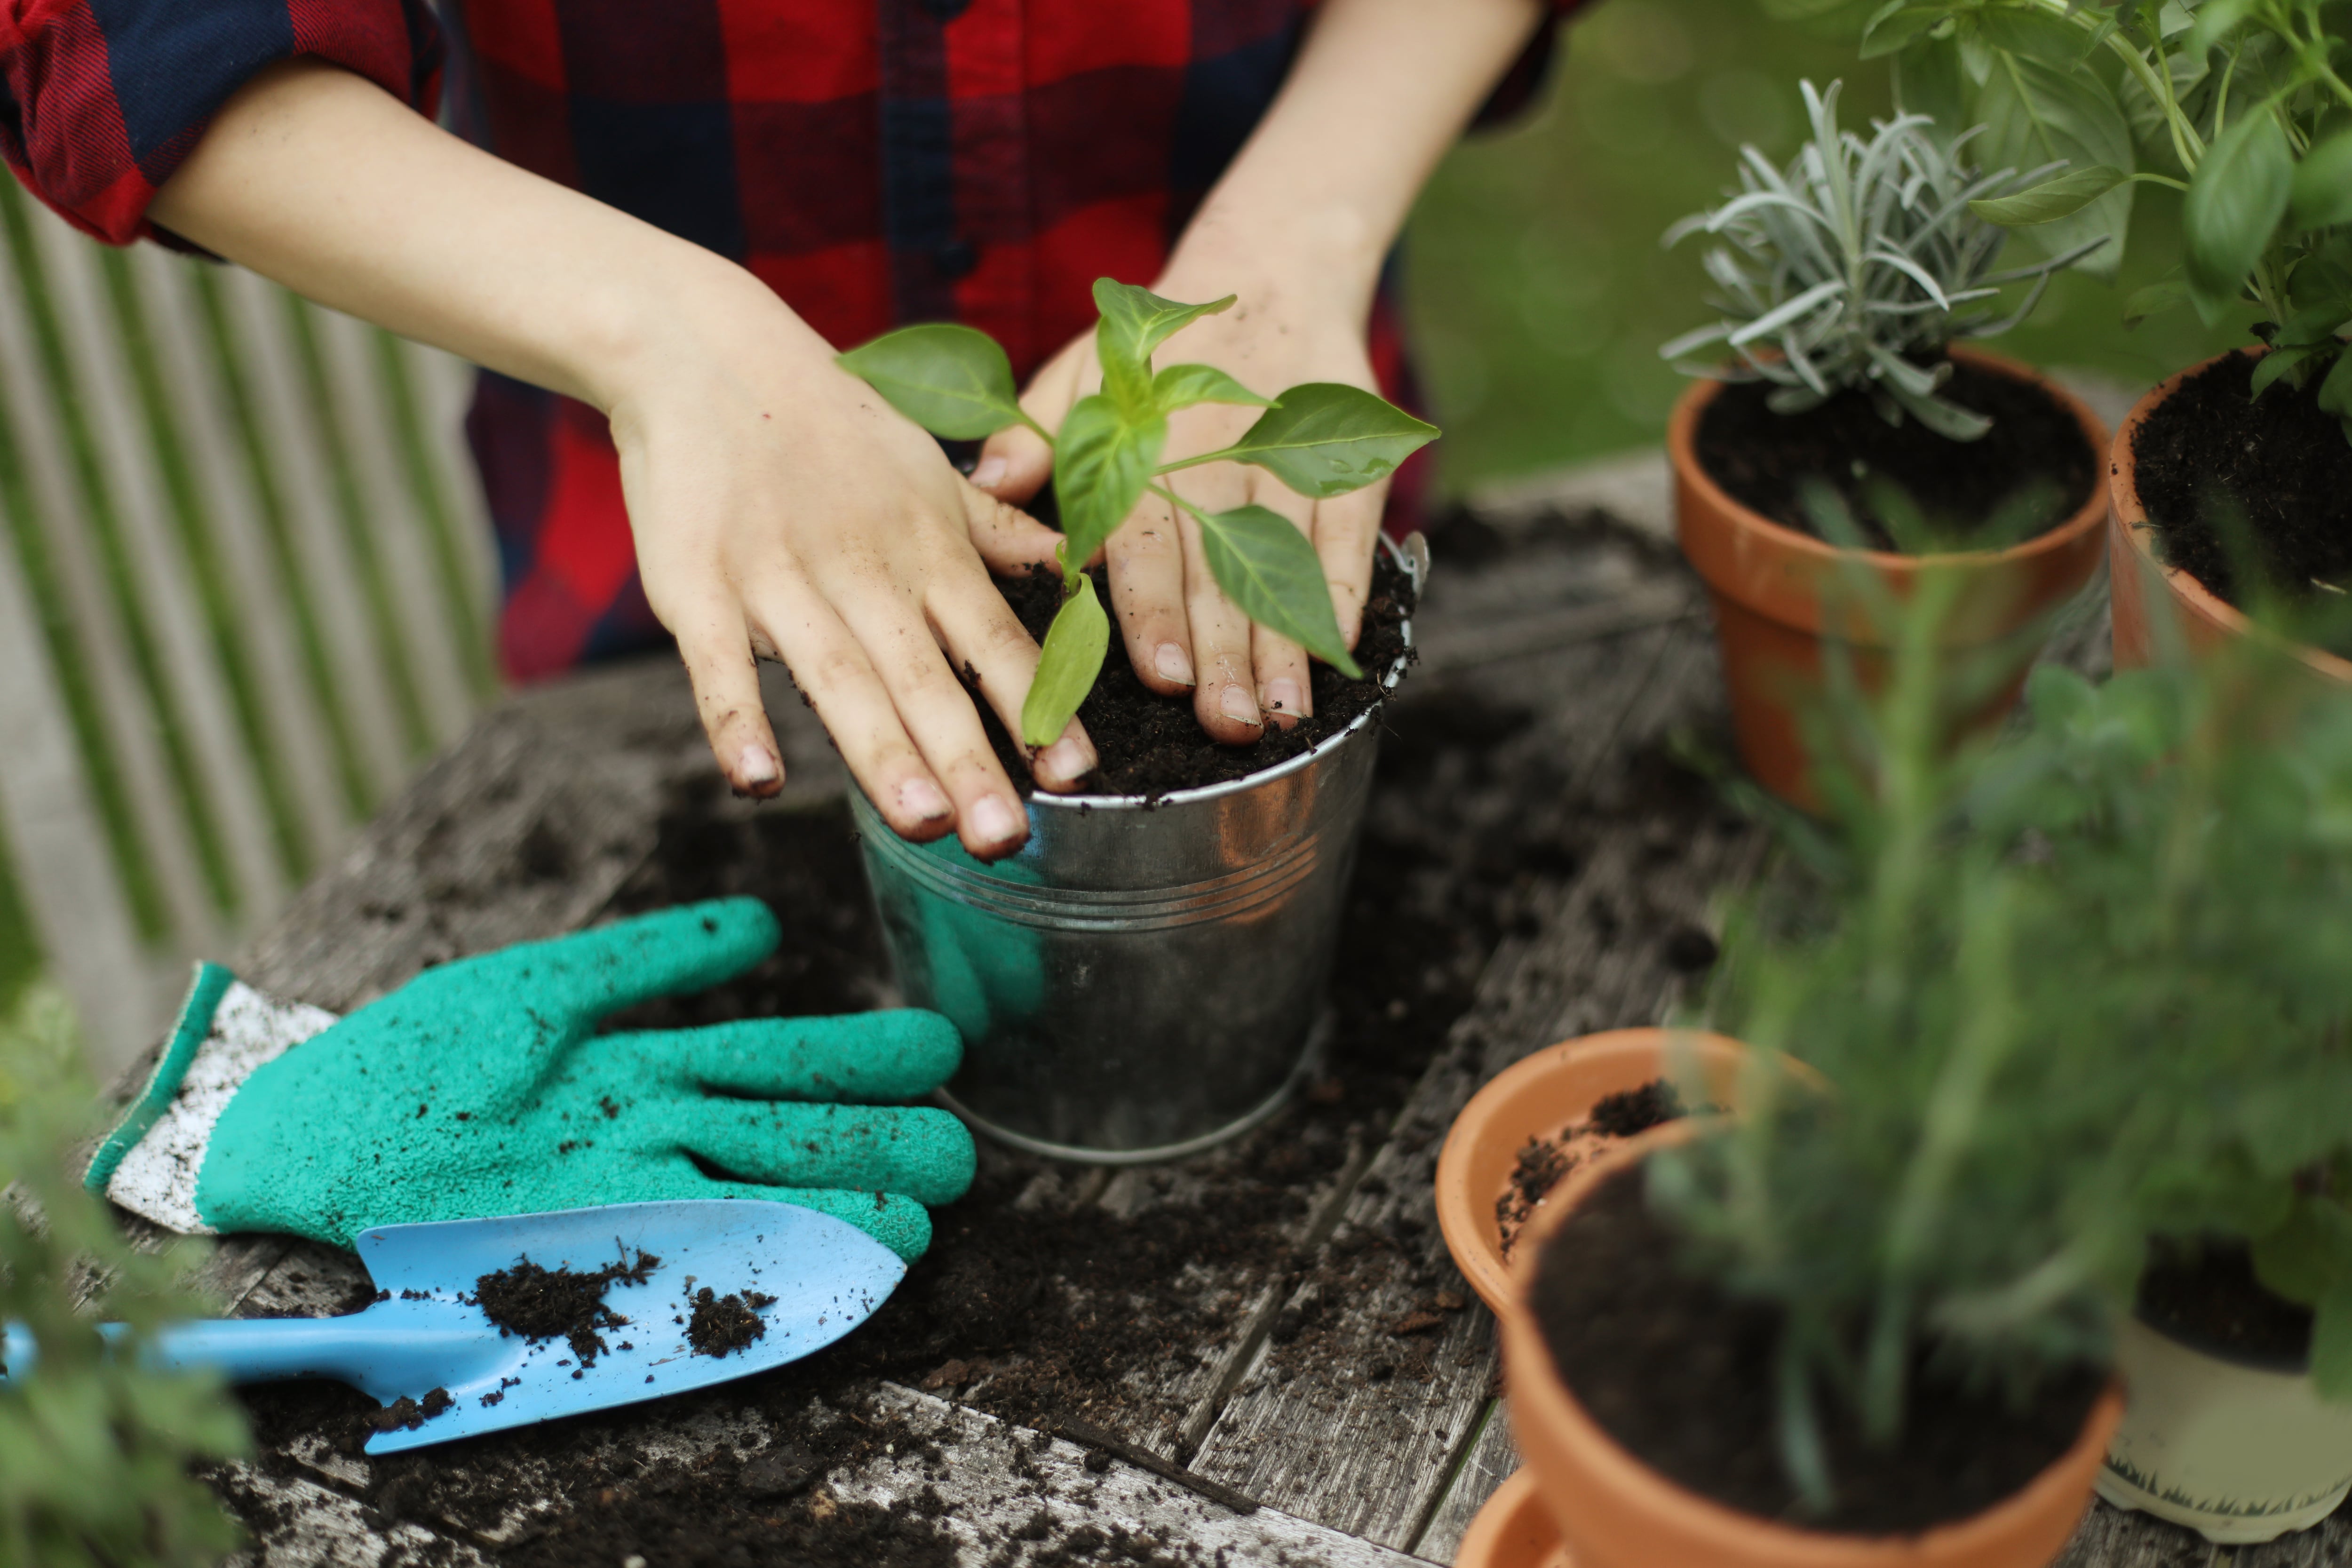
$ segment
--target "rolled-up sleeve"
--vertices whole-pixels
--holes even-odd
[[[428,115],[436,105],[445,46],[426,0],[0,0],[0,154],[24,185],[77,226],[110,243],[126,244],[154,232],[145,217],[149,205],[227,99],[250,77],[277,60],[312,56],[354,70]]]

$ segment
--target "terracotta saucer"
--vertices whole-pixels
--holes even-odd
[[[1574,1562],[1540,1499],[1534,1471],[1524,1467],[1507,1479],[1475,1517],[1454,1558],[1454,1568],[1574,1568]]]
[[[1498,1075],[1471,1100],[1452,1125],[1435,1171],[1435,1205],[1442,1232],[1458,1268],[1489,1309],[1497,1310],[1512,1290],[1496,1205],[1510,1189],[1517,1156],[1531,1138],[1556,1139],[1587,1118],[1601,1100],[1669,1077],[1676,1052],[1696,1051],[1715,1104],[1730,1105],[1745,1047],[1729,1038],[1706,1032],[1639,1027],[1583,1037],[1542,1049]],[[1571,1141],[1564,1151],[1578,1163],[1619,1140],[1589,1131]]]

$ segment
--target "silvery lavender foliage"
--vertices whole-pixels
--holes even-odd
[[[1962,150],[1977,131],[1944,142],[1926,115],[1906,114],[1876,123],[1870,140],[1837,127],[1838,82],[1821,94],[1810,81],[1801,84],[1814,134],[1783,172],[1750,146],[1742,148],[1741,191],[1719,208],[1682,220],[1666,233],[1666,246],[1701,230],[1726,240],[1704,258],[1723,319],[1664,344],[1661,355],[1675,362],[1710,344],[1724,342],[1739,356],[1733,366],[1682,364],[1685,373],[1777,384],[1769,405],[1779,413],[1801,413],[1844,389],[1867,390],[1890,424],[1909,414],[1946,437],[1965,442],[1985,435],[1990,421],[1937,395],[1952,371],[1948,362],[1918,363],[1955,340],[1992,336],[2016,325],[2034,309],[2052,275],[2096,248],[2099,239],[2027,266],[1994,272],[2007,233],[1970,212],[1969,203],[2010,194],[2063,169],[2063,162],[2028,172],[1979,173],[1962,161]],[[2004,316],[1964,308],[1996,296],[2004,285],[2028,279],[2034,285],[2020,307]]]

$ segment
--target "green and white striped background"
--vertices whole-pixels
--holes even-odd
[[[142,246],[121,252],[88,241],[2,177],[0,184],[0,1018],[35,986],[59,986],[73,1003],[92,1067],[102,1069],[137,1051],[167,1017],[192,956],[226,956],[498,689],[488,635],[496,571],[478,485],[459,434],[469,374],[460,363],[303,301],[249,273]]]

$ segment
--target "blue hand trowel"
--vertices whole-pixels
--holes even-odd
[[[386,1453],[650,1399],[731,1380],[799,1359],[846,1334],[885,1300],[906,1271],[898,1256],[844,1221],[792,1205],[746,1200],[697,1200],[617,1205],[530,1215],[379,1227],[357,1237],[360,1258],[384,1298],[358,1313],[336,1318],[194,1321],[164,1328],[148,1345],[148,1362],[165,1368],[215,1368],[233,1383],[322,1376],[353,1384],[387,1407],[404,1397],[438,1412],[368,1438],[367,1452]],[[562,1336],[533,1342],[503,1333],[472,1300],[479,1277],[529,1262],[587,1274],[641,1255],[658,1259],[639,1283],[614,1280],[604,1301],[628,1324],[598,1330],[606,1346],[587,1364]],[[741,1348],[719,1355],[696,1352],[687,1339],[696,1294],[706,1288],[721,1297],[748,1295],[764,1331]],[[0,1338],[0,1363],[20,1375],[30,1370],[35,1346],[13,1325]]]

